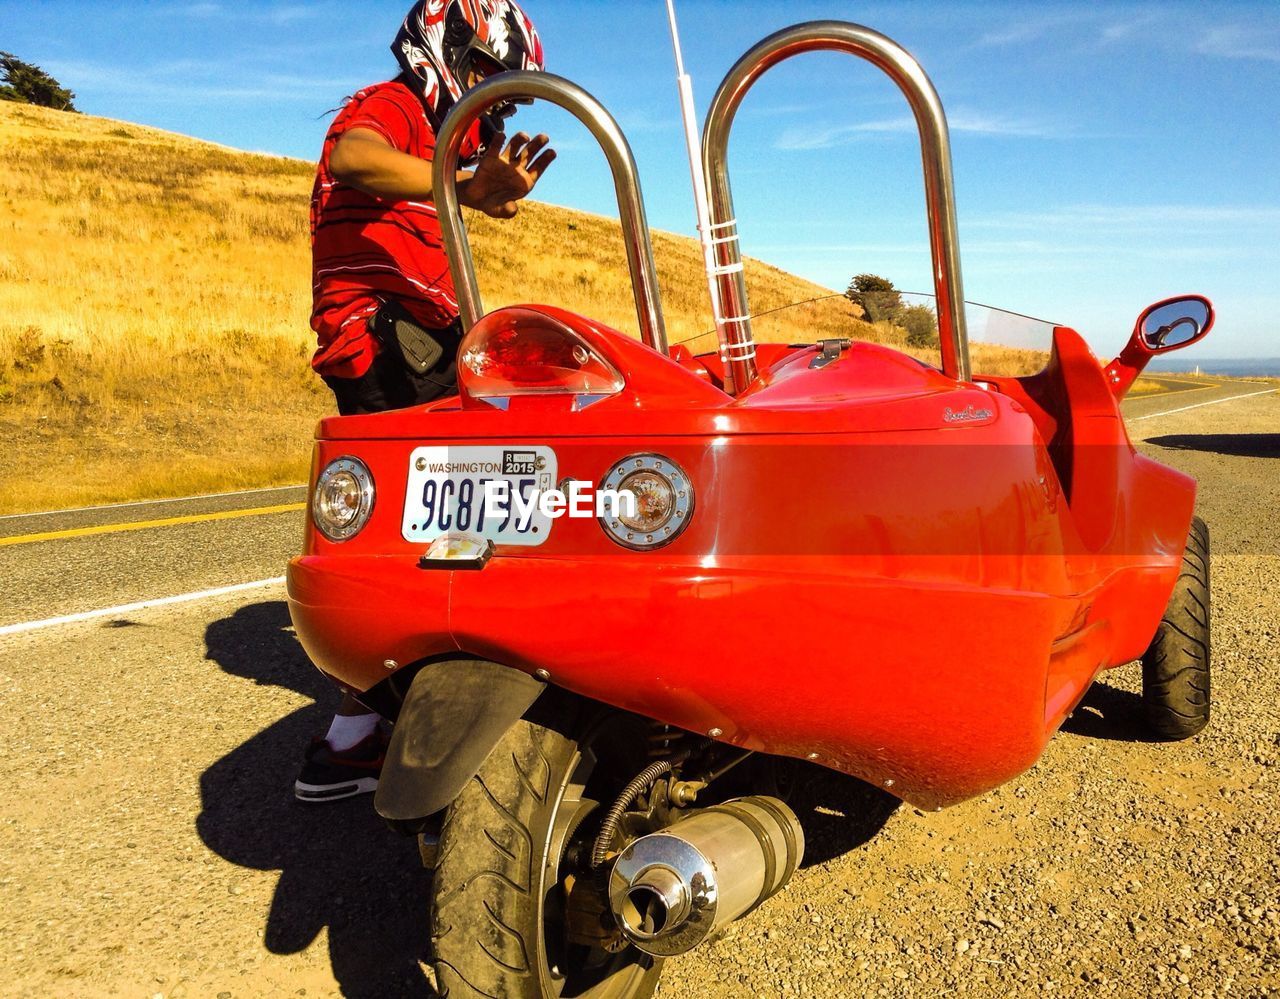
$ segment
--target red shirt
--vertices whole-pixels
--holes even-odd
[[[367,329],[367,321],[387,299],[400,303],[423,327],[447,327],[459,314],[434,204],[423,202],[388,202],[336,181],[329,169],[330,153],[343,133],[356,126],[378,132],[396,149],[428,161],[433,158],[435,138],[418,97],[404,83],[387,82],[358,91],[338,114],[326,135],[314,185],[310,211],[313,261],[313,309],[311,323],[319,343],[311,364],[319,374],[357,378],[367,371],[378,351],[378,345]]]

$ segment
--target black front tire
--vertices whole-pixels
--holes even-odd
[[[617,715],[605,716],[585,705],[565,705],[548,725],[524,718],[515,724],[450,807],[442,827],[433,885],[431,932],[438,988],[449,999],[502,996],[511,999],[587,998],[646,999],[656,989],[661,963],[631,947],[616,955],[594,948],[565,944],[558,886],[566,849],[597,804],[606,786],[614,784],[613,770],[624,773],[631,763],[622,761]]]
[[[1142,658],[1143,674],[1143,706],[1147,724],[1155,735],[1166,740],[1187,739],[1202,730],[1210,718],[1210,548],[1208,527],[1197,516],[1192,523],[1178,579],[1154,639]]]

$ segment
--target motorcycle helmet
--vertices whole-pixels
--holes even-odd
[[[409,12],[391,47],[406,81],[420,95],[432,127],[437,131],[451,107],[472,83],[471,74],[482,77],[507,70],[542,70],[544,66],[543,48],[534,25],[515,0],[418,0]],[[514,113],[515,106],[506,103],[490,110],[466,135],[461,154],[464,161],[474,160],[502,127],[502,120]]]

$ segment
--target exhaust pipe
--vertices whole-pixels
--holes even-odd
[[[788,882],[803,856],[804,834],[793,811],[779,799],[753,795],[700,810],[671,827],[636,839],[618,856],[609,879],[609,901],[613,915],[624,935],[641,951],[661,958],[685,953],[780,890]]]

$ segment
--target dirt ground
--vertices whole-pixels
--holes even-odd
[[[1031,772],[996,791],[938,814],[924,814],[867,786],[816,768],[806,771],[799,802],[810,845],[805,867],[786,890],[711,944],[668,964],[661,995],[713,999],[755,996],[1083,996],[1262,997],[1280,992],[1280,560],[1280,394],[1130,423],[1145,451],[1200,477],[1201,511],[1213,529],[1214,718],[1206,732],[1180,745],[1147,742],[1136,718],[1137,669],[1107,673]],[[366,799],[309,809],[291,801],[290,787],[304,742],[324,726],[334,696],[297,647],[278,586],[0,639],[0,781],[0,994],[20,996],[432,996],[424,959],[427,880],[411,843],[384,830]],[[0,549],[7,622],[44,616],[51,580],[99,606],[126,600],[130,581],[92,575],[97,563],[138,564],[157,535],[157,561],[202,572],[200,586],[261,577],[297,543],[298,513]],[[1143,416],[1197,401],[1178,393],[1177,402],[1141,399]]]

